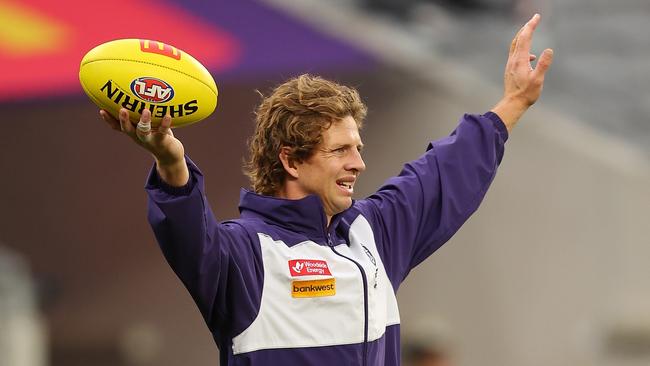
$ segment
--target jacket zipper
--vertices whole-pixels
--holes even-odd
[[[352,262],[357,266],[360,271],[362,278],[364,293],[364,339],[363,343],[362,364],[363,366],[367,366],[367,354],[368,332],[368,283],[366,275],[364,270],[362,266],[356,261],[336,251],[335,249],[329,233],[327,233],[327,239],[328,245],[334,253]]]

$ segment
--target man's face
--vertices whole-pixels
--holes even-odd
[[[350,207],[352,203],[353,188],[360,172],[366,169],[360,152],[363,145],[361,140],[356,122],[350,115],[341,120],[333,122],[329,128],[322,133],[322,141],[316,148],[312,156],[308,159],[296,165],[298,175],[297,179],[298,187],[303,194],[317,194],[322,200],[326,215],[330,217]]]

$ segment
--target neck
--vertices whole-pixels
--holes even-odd
[[[305,197],[310,194],[300,189],[294,184],[293,185],[291,181],[287,181],[275,194],[274,196],[278,198],[296,200],[301,199]],[[331,220],[332,216],[325,212],[326,218],[326,227],[329,227]]]

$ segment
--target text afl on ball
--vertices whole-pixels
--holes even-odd
[[[92,101],[115,117],[121,108],[127,108],[131,121],[137,122],[145,108],[150,110],[152,115],[152,124],[156,126],[167,113],[172,117],[172,128],[192,124],[208,117],[216,109],[218,91],[215,82],[206,68],[198,61],[188,54],[170,45],[157,41],[137,39],[120,39],[101,44],[88,52],[81,61],[79,76],[82,87]]]

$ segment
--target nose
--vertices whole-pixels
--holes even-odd
[[[365,170],[366,166],[364,162],[360,152],[356,149],[351,149],[352,153],[348,162],[345,168],[352,171],[361,172]]]

